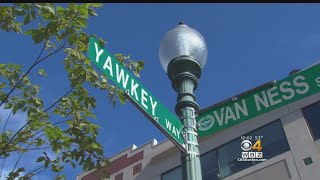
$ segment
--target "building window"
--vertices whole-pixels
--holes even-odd
[[[217,154],[214,150],[204,154],[200,156],[201,164],[202,176],[202,180],[218,180],[218,177],[217,177],[219,170],[217,160]],[[163,174],[162,175],[162,180],[182,180],[182,171],[181,166],[179,166]]]
[[[161,180],[182,180],[182,175],[181,166],[179,166],[171,170],[168,170],[170,171],[164,173],[163,175],[162,173]]]
[[[240,163],[237,159],[241,157],[243,151],[241,148],[241,143],[243,140],[239,137],[219,147],[204,154],[200,156],[203,180],[219,180],[219,178],[224,178],[245,169],[251,167],[259,162],[242,161]],[[248,133],[242,136],[248,137],[252,137],[252,143],[256,142],[256,137],[261,136],[261,145],[262,147],[261,152],[263,152],[263,158],[268,159],[283,153],[290,150],[283,128],[280,119],[275,121]],[[162,180],[181,180],[182,178],[181,166],[179,166],[163,174],[162,175]]]
[[[261,152],[263,152],[263,158],[268,159],[283,153],[290,149],[287,140],[280,120],[277,120],[260,128],[242,136],[248,137],[252,137],[251,143],[252,141],[253,145],[256,141],[256,137],[261,136],[261,145],[262,147]],[[240,162],[236,160],[241,157],[242,150],[241,145],[242,140],[240,137],[218,148],[217,153],[218,151],[218,155],[220,170],[220,177],[224,178],[225,177],[235,173],[259,163],[255,161],[252,162],[248,161],[246,162],[242,161]]]
[[[120,173],[115,176],[115,180],[123,180],[123,172]]]
[[[133,167],[133,175],[137,175],[136,174],[141,172],[142,167],[142,163],[140,163],[136,165]]]
[[[256,130],[251,133],[249,133],[249,135],[254,136],[264,136],[261,140],[263,149],[262,147],[263,156],[264,158],[269,159],[273,157],[283,153],[289,150],[290,150],[290,148],[286,137],[283,128],[282,124],[280,120],[277,120],[263,127]]]
[[[201,155],[200,159],[201,161],[202,179],[205,180],[218,180],[219,167],[218,166],[217,154],[216,150],[212,150],[214,151],[211,151],[202,155]]]
[[[225,177],[242,170],[252,166],[252,162],[238,162],[237,159],[241,157],[241,151],[242,153],[241,144],[242,140],[239,138],[235,139],[237,140],[233,140],[233,141],[218,148],[218,154],[220,170],[220,175],[221,177]]]
[[[313,136],[314,140],[316,140],[320,139],[320,130],[319,132],[320,126],[320,101],[318,102],[313,104],[306,107],[302,109],[302,112],[308,124],[310,130]]]

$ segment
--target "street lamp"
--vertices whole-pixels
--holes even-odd
[[[186,151],[182,153],[181,159],[182,169],[182,176],[183,180],[202,180],[199,147],[197,137],[197,130],[195,114],[199,109],[199,107],[195,100],[195,96],[192,92],[197,88],[198,80],[201,75],[201,70],[205,65],[207,58],[207,49],[205,41],[201,34],[197,31],[189,27],[182,22],[180,22],[178,26],[167,32],[161,40],[159,52],[160,61],[165,71],[167,72],[168,76],[172,82],[173,89],[178,93],[177,102],[175,109],[176,113],[180,118],[184,127],[183,133]]]

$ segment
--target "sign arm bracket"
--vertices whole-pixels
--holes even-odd
[[[124,93],[126,98],[141,112],[158,128],[161,132],[165,134],[167,138],[171,140],[182,152],[186,152],[186,151],[185,147],[178,143],[176,141],[172,136],[157,123],[157,118],[155,117],[153,117],[146,112],[128,93],[128,91],[127,91]]]

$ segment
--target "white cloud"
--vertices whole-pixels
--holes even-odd
[[[4,166],[3,171],[2,169],[2,173],[0,177],[0,180],[2,179],[6,179],[4,178],[8,177],[9,173],[12,171],[13,165],[12,166],[8,165],[10,166]],[[19,176],[20,175],[21,176],[25,175],[25,172],[20,172]],[[1,161],[1,165],[2,167],[2,163]],[[7,160],[5,161],[8,161],[8,157]]]
[[[12,109],[5,109],[2,107],[0,107],[0,133],[2,133],[7,119],[9,116],[11,114],[11,115],[6,126],[6,131],[10,130],[14,133],[20,129],[26,123],[27,115],[26,113],[19,111],[14,115],[12,115],[11,112]],[[43,155],[43,150],[34,150],[27,152],[23,155],[18,164],[16,168],[24,167],[26,170],[25,172],[20,174],[21,175],[25,174],[41,166],[43,164],[41,163],[35,162],[37,158]],[[5,178],[12,170],[15,164],[18,159],[20,154],[18,153],[13,153],[8,157],[6,158],[4,166],[0,180]],[[49,179],[49,177],[45,175],[45,172],[42,173],[32,178],[35,179],[42,179]],[[55,155],[53,151],[47,150],[46,152],[47,154],[50,159],[54,159]],[[0,159],[0,169],[1,169],[4,159]]]
[[[0,110],[0,133],[2,133],[4,127],[7,119],[9,117],[10,113],[11,115],[6,126],[6,130],[10,130],[14,132],[13,133],[15,132],[23,126],[26,122],[27,117],[26,113],[18,111],[15,115],[11,114],[12,109],[4,109],[1,105]]]

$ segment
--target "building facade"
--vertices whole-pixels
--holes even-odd
[[[312,95],[253,118],[219,132],[203,138],[199,138],[199,145],[203,180],[320,180],[320,92]],[[159,143],[155,139],[138,148],[134,145],[110,158],[111,165],[106,169],[110,175],[110,180],[182,180],[181,169],[180,150],[169,140]],[[258,149],[265,161],[238,161],[242,158],[247,155],[246,152],[253,152]],[[77,180],[94,180],[99,178],[95,175],[97,171],[93,170],[94,171],[84,172],[77,176]],[[249,140],[252,143],[247,151],[248,146],[242,146],[245,140]]]

